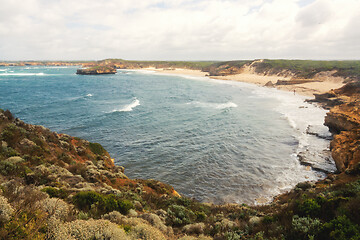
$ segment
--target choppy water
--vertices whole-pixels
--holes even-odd
[[[115,75],[93,76],[80,76],[75,74],[77,68],[37,67],[2,67],[0,71],[0,96],[1,108],[11,110],[16,116],[29,123],[44,125],[52,130],[65,133],[101,143],[119,163],[126,168],[125,173],[132,178],[152,178],[171,184],[179,193],[208,202],[237,202],[254,203],[256,199],[263,198],[269,199],[283,190],[288,189],[300,181],[316,179],[323,176],[320,172],[307,171],[300,163],[296,155],[300,153],[318,167],[330,171],[335,170],[333,163],[329,159],[329,141],[306,133],[310,131],[324,137],[329,135],[327,128],[322,125],[326,111],[303,102],[305,98],[277,90],[263,88],[243,83],[177,76],[160,75],[152,72],[121,70]]]

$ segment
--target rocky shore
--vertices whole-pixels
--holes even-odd
[[[330,109],[325,118],[325,125],[329,127],[330,131],[335,134],[334,138],[331,142],[331,152],[337,168],[339,172],[350,171],[360,167],[360,91],[360,82],[351,82],[340,88],[321,95],[316,95],[315,101]]]

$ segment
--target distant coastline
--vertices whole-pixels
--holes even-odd
[[[295,89],[295,94],[298,94],[309,97],[313,97],[315,94],[319,94],[327,92],[333,89],[341,88],[344,84],[344,78],[338,77],[323,76],[319,78],[319,81],[310,82],[294,84],[290,85],[276,85],[276,82],[281,79],[282,80],[290,81],[291,77],[280,77],[276,75],[264,75],[258,74],[253,71],[249,70],[245,72],[233,75],[221,76],[209,76],[207,72],[204,72],[200,70],[196,70],[180,68],[168,69],[161,69],[153,67],[149,67],[141,70],[155,71],[159,73],[167,74],[182,75],[186,75],[196,77],[208,77],[213,79],[224,80],[236,81],[249,83],[258,85],[259,86],[264,86],[271,81],[272,85],[268,87],[274,87],[281,90],[293,92]]]

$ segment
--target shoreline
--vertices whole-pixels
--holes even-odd
[[[232,75],[228,76],[207,76],[207,73],[199,70],[181,69],[166,69],[145,68],[141,69],[135,69],[133,70],[148,71],[160,75],[162,74],[172,76],[185,76],[198,78],[204,77],[219,81],[225,81],[240,82],[260,87],[266,87],[267,89],[271,89],[270,87],[263,86],[269,81],[275,82],[280,78],[277,76],[264,76],[252,73]],[[284,85],[271,87],[273,88],[292,95],[293,90],[295,89],[297,97],[300,97],[304,101],[310,98],[314,98],[314,94],[324,93],[330,90],[332,87],[339,88],[345,84],[333,83],[329,81],[325,82],[314,82],[303,84],[296,84],[288,86]],[[329,176],[329,174],[333,174],[333,172],[320,171],[312,168],[307,161],[302,162],[298,158],[297,160],[304,169],[306,171],[322,172],[324,175],[321,177],[318,176],[316,180],[308,179],[304,181],[299,181],[296,185],[289,187],[284,187],[278,188],[279,192],[275,195],[269,196],[264,195],[254,199],[254,202],[250,205],[257,206],[272,204],[276,199],[285,194],[287,194],[296,188],[297,184],[309,181],[315,183],[321,182]],[[314,89],[302,87],[301,85],[307,85],[314,86]],[[323,85],[330,82],[330,85]],[[318,105],[322,110],[324,108]],[[299,158],[299,153],[296,153]],[[290,78],[286,79],[290,81]]]
[[[143,70],[154,71],[160,73],[174,75],[185,75],[195,77],[207,77],[211,79],[242,82],[249,83],[264,87],[270,80],[272,83],[274,88],[285,91],[292,92],[295,90],[295,94],[297,94],[308,97],[314,97],[314,94],[321,94],[329,91],[333,89],[337,89],[345,85],[342,78],[333,78],[325,76],[319,77],[319,81],[299,84],[285,85],[274,85],[279,80],[290,80],[290,77],[282,77],[274,75],[270,75],[266,76],[257,74],[252,71],[246,71],[243,73],[233,75],[221,76],[209,76],[207,72],[203,72],[200,70],[195,70],[179,68],[169,69],[161,69],[153,67],[139,69],[137,70]]]

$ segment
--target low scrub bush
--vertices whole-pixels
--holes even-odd
[[[100,155],[102,155],[106,153],[106,151],[102,146],[101,144],[97,143],[89,143],[89,147],[91,151],[95,154]]]
[[[5,141],[9,144],[10,147],[14,147],[25,135],[26,134],[26,130],[17,126],[14,124],[8,124],[3,130],[1,134],[1,139]]]
[[[181,226],[192,223],[195,218],[195,215],[193,211],[183,206],[177,205],[173,205],[169,207],[167,212],[168,214],[167,220],[168,224],[175,226]]]
[[[298,206],[298,210],[301,216],[313,216],[315,217],[319,215],[321,210],[321,206],[319,205],[315,199],[308,198],[310,199],[306,199],[302,202],[300,202]]]
[[[67,198],[69,194],[68,193],[68,192],[63,189],[59,189],[51,187],[46,187],[41,190],[41,191],[46,193],[52,198],[58,198],[63,199]]]
[[[292,227],[294,231],[294,237],[296,236],[297,238],[304,239],[310,238],[310,236],[314,236],[319,230],[321,223],[319,219],[313,219],[309,217],[300,217],[296,215],[294,215],[292,219]]]
[[[356,240],[360,239],[360,226],[351,222],[351,220],[344,215],[343,216],[339,216],[326,224],[325,222],[321,228],[319,236],[318,234],[318,239],[331,240],[338,240],[340,239],[345,240],[347,239]]]
[[[95,214],[102,214],[107,213],[113,211],[118,211],[123,214],[127,214],[130,209],[134,208],[132,203],[128,200],[121,199],[113,194],[107,195],[101,194],[94,191],[89,191],[87,192],[80,192],[76,194],[73,198],[73,202],[75,206],[76,206],[81,210],[86,211],[95,210]]]

